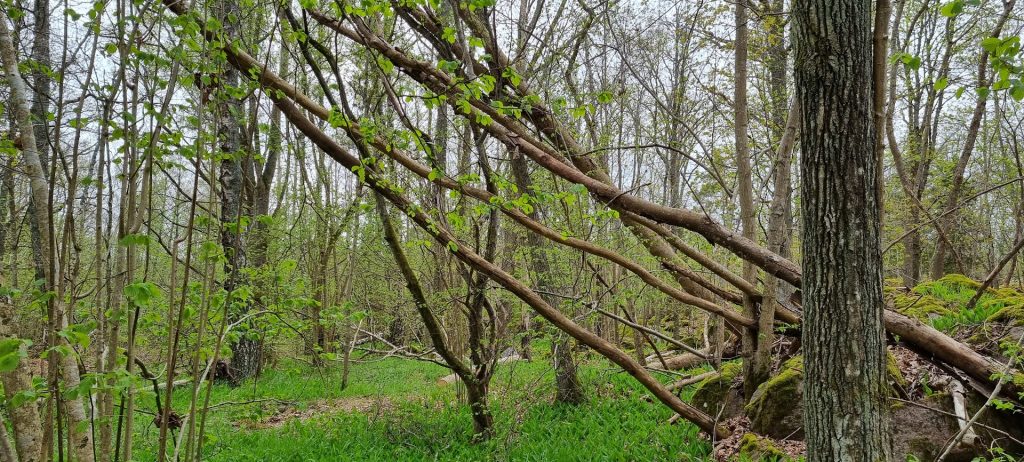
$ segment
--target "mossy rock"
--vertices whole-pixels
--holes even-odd
[[[1017,288],[1011,287],[1005,287],[1001,288],[995,289],[995,293],[996,297],[1004,299],[1011,298],[1024,298],[1024,292]]]
[[[784,363],[778,373],[759,386],[745,407],[745,412],[751,420],[752,428],[757,433],[777,438],[803,439],[803,423],[802,419],[803,409],[803,384],[804,372],[802,356],[795,356]]]
[[[889,295],[903,291],[905,287],[902,280],[898,278],[886,278],[883,282],[883,292],[885,295]]]
[[[718,374],[699,383],[693,393],[692,404],[710,415],[717,416],[721,410],[720,419],[730,418],[738,415],[742,412],[743,401],[740,378],[742,373],[742,364],[738,361],[732,361],[721,365]]]
[[[747,433],[741,436],[739,454],[747,457],[751,460],[784,460],[788,458],[788,455],[774,444],[771,440],[751,433]]]
[[[894,307],[898,312],[926,323],[935,318],[949,315],[953,313],[942,300],[930,295],[910,293],[897,295],[893,297]]]
[[[948,274],[937,280],[930,282],[921,284],[917,286],[918,288],[922,287],[926,290],[931,287],[938,285],[944,286],[948,288],[961,290],[966,289],[977,291],[983,285],[981,283],[961,274]]]
[[[1003,307],[986,319],[987,322],[1007,324],[1013,326],[1024,326],[1024,297],[1015,297],[1007,299],[998,299],[989,303],[998,302],[1006,303]]]
[[[744,409],[752,424],[752,429],[759,434],[782,439],[802,439],[804,434],[803,429],[803,393],[804,365],[802,356],[796,356],[783,363],[778,373],[759,386]],[[906,387],[908,382],[901,372],[894,356],[888,352],[887,362],[888,384],[892,386]]]

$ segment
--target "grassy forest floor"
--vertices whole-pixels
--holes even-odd
[[[697,435],[696,427],[687,423],[667,425],[672,412],[661,404],[645,402],[646,392],[631,378],[601,359],[589,359],[580,364],[580,377],[589,393],[589,401],[579,407],[554,404],[553,369],[545,354],[536,359],[500,365],[492,382],[491,401],[498,436],[485,443],[473,443],[469,408],[457,400],[455,385],[437,385],[437,379],[449,373],[446,369],[428,362],[394,358],[355,363],[351,369],[348,388],[341,390],[341,364],[319,369],[295,360],[283,360],[260,378],[233,389],[222,383],[213,387],[203,460],[317,461],[478,460],[552,461],[597,460],[710,460],[711,443]],[[149,423],[153,415],[139,415],[137,421],[146,423],[138,432],[137,460],[152,460],[159,430]],[[188,386],[175,391],[175,411],[187,415]],[[143,412],[154,413],[152,393],[142,399]]]
[[[458,386],[437,383],[450,371],[434,363],[400,358],[356,357],[351,368],[348,387],[341,389],[341,362],[314,368],[296,352],[267,367],[262,376],[233,388],[224,383],[213,385],[202,460],[221,461],[251,460],[268,461],[409,461],[430,460],[461,461],[698,461],[713,460],[711,442],[699,435],[696,427],[684,421],[668,426],[672,412],[662,405],[645,401],[649,394],[622,370],[595,354],[578,354],[579,374],[589,399],[580,407],[554,404],[554,374],[547,340],[534,341],[534,360],[499,364],[489,394],[497,435],[488,442],[474,443],[470,410],[457,396]],[[981,285],[962,276],[952,275],[908,290],[889,280],[886,291],[890,306],[962,340],[1001,361],[1015,354],[1023,323],[1024,292],[1014,288],[989,289],[970,310],[965,307]],[[896,361],[904,397],[923,400],[936,393],[928,386],[933,369],[912,354]],[[151,422],[156,411],[152,392],[143,393],[139,399],[136,460],[155,460],[158,429]],[[184,386],[174,390],[175,412],[187,416],[190,387]],[[682,397],[689,402],[695,386],[689,387]],[[678,376],[661,375],[663,382],[674,381]],[[680,373],[687,376],[704,371],[693,370]]]

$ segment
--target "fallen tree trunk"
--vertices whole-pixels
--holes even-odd
[[[885,326],[890,334],[897,336],[913,350],[920,354],[937,359],[962,371],[972,378],[990,386],[995,386],[1001,375],[1005,373],[1003,366],[966,345],[921,322],[887,308],[884,313]],[[1003,386],[1004,396],[1017,399],[1021,390],[1021,380],[1007,380]],[[1021,375],[1019,371],[1011,371],[1015,378]]]
[[[706,353],[703,357],[692,353],[684,353],[677,355],[667,357],[663,363],[657,358],[647,362],[647,367],[658,368],[662,368],[668,370],[679,370],[692,368],[708,362]]]

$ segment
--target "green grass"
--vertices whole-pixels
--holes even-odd
[[[501,365],[493,379],[490,397],[497,435],[485,443],[472,443],[472,426],[468,406],[459,403],[453,386],[438,386],[435,380],[449,372],[431,363],[392,358],[353,365],[348,389],[340,390],[340,364],[318,369],[292,361],[277,366],[259,379],[233,389],[221,384],[214,386],[210,404],[227,403],[210,411],[207,423],[208,440],[204,448],[204,460],[328,461],[343,460],[376,461],[435,460],[458,461],[498,460],[523,461],[556,461],[709,460],[710,445],[691,424],[665,425],[672,414],[665,406],[642,400],[648,394],[628,375],[618,372],[602,359],[592,359],[582,364],[579,372],[588,392],[589,402],[579,406],[554,405],[553,372],[547,359]],[[140,413],[135,460],[153,460],[158,430],[149,422],[153,417]],[[264,429],[257,425],[282,410],[300,410],[314,404],[317,411]],[[321,408],[323,400],[359,401],[364,405],[357,411]],[[184,414],[188,407],[187,390],[175,391],[175,410]],[[152,403],[151,395],[141,402]]]

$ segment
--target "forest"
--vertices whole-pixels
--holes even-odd
[[[1010,0],[0,0],[0,462],[255,461],[1024,461],[1024,19],[1024,6]]]

